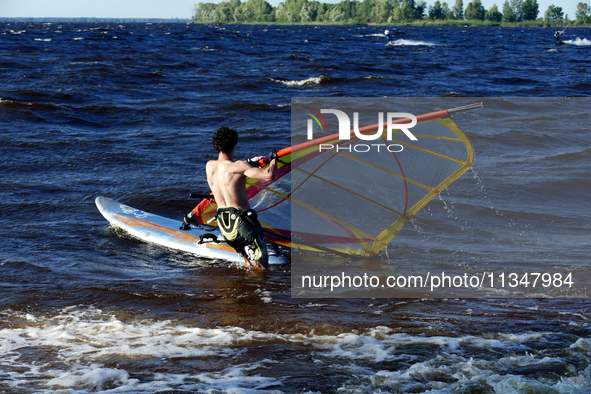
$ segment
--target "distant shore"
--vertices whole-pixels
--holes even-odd
[[[26,22],[49,23],[66,23],[71,22],[82,23],[86,22],[91,23],[180,23],[246,25],[302,25],[325,26],[344,26],[348,25],[355,26],[387,26],[391,27],[400,26],[430,26],[437,27],[448,26],[471,27],[481,26],[504,27],[546,27],[550,28],[559,27],[573,27],[589,28],[591,25],[583,24],[575,24],[571,21],[566,21],[561,24],[555,23],[551,24],[541,20],[518,22],[498,22],[475,20],[419,20],[410,22],[382,23],[332,22],[268,22],[264,21],[254,22],[202,22],[189,19],[171,18],[167,19],[163,18],[27,18],[23,17],[15,18],[1,17],[0,22]]]
[[[222,24],[233,25],[300,25],[323,26],[365,26],[410,27],[414,26],[429,27],[429,26],[436,27],[454,26],[461,27],[528,27],[566,28],[589,28],[591,25],[577,24],[578,25],[568,24],[551,24],[540,21],[516,22],[497,22],[473,20],[463,20],[465,21],[453,20],[429,21],[422,20],[422,21],[407,22],[377,23],[361,23],[351,22],[347,23],[325,22],[233,22],[229,23],[225,22],[206,22],[192,21],[191,23],[210,25]]]

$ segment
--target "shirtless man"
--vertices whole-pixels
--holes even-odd
[[[268,256],[262,227],[258,221],[256,212],[250,208],[245,186],[247,177],[259,180],[270,181],[275,178],[277,171],[277,159],[275,151],[267,168],[260,168],[258,162],[260,158],[254,158],[247,161],[234,161],[233,157],[238,139],[238,135],[235,129],[223,126],[216,130],[213,137],[213,145],[218,153],[218,158],[207,163],[206,168],[207,180],[218,207],[217,216],[218,226],[227,243],[239,252],[245,259],[245,267],[261,270],[268,268]],[[196,224],[192,212],[185,217],[185,222]]]

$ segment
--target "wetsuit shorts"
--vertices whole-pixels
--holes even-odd
[[[244,211],[231,207],[219,208],[217,212],[217,218],[218,226],[227,243],[235,249],[239,253],[244,256],[250,261],[256,261],[261,259],[267,255],[267,251],[263,232],[255,211],[250,209]]]

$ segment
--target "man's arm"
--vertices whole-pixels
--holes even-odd
[[[277,170],[277,160],[273,159],[266,168],[261,168],[253,167],[246,162],[247,161],[236,162],[237,164],[240,163],[240,169],[243,169],[243,174],[248,177],[254,179],[266,181],[270,181],[276,178]]]

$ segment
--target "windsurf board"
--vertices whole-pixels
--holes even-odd
[[[201,237],[207,238],[211,234],[216,238],[221,235],[218,229],[212,231],[192,226],[186,230],[181,230],[182,221],[168,218],[157,215],[134,208],[105,197],[100,196],[94,201],[102,215],[115,227],[119,228],[140,239],[140,240],[191,253],[197,256],[210,259],[219,259],[231,262],[244,263],[244,258],[225,242],[202,242]],[[280,254],[269,250],[269,265],[276,265],[287,264],[288,260]]]

